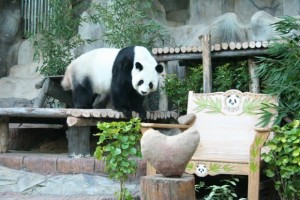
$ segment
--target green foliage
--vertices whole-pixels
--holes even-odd
[[[184,113],[186,112],[188,96],[188,91],[193,90],[191,91],[200,92],[203,90],[202,85],[203,79],[203,75],[202,66],[198,66],[194,68],[190,68],[191,71],[189,71],[185,79],[179,79],[175,74],[171,75],[167,75],[165,81],[165,87],[163,88],[167,95],[170,101],[170,103],[173,107],[170,109],[175,109],[180,113]]]
[[[295,200],[300,198],[300,120],[295,120],[291,123],[287,124],[282,127],[276,126],[272,127],[275,134],[273,138],[267,142],[267,146],[270,148],[269,152],[262,155],[263,160],[266,162],[266,175],[274,180],[275,184],[275,188],[278,192],[281,199],[286,200]]]
[[[103,41],[108,44],[115,47],[122,48],[127,46],[138,45],[144,46],[150,49],[157,41],[165,39],[166,32],[164,28],[148,16],[146,13],[150,13],[151,9],[151,0],[144,1],[134,0],[113,0],[115,1],[110,1],[106,4],[102,3],[101,5],[92,5],[92,9],[97,11],[97,14],[91,16],[92,23],[100,23],[104,24],[106,30],[103,36]]]
[[[97,128],[101,131],[95,136],[99,136],[99,140],[97,143],[97,147],[94,156],[98,159],[104,159],[106,166],[106,170],[110,178],[118,180],[120,183],[120,191],[116,194],[118,200],[125,200],[132,199],[132,195],[130,193],[125,187],[125,182],[130,174],[132,174],[136,171],[137,165],[136,160],[135,162],[134,157],[141,157],[141,153],[140,146],[138,145],[141,138],[140,129],[140,119],[136,118],[132,118],[129,122],[117,122],[105,123],[107,122],[98,123]]]
[[[81,39],[77,32],[78,27],[81,23],[82,19],[75,17],[73,11],[72,4],[74,0],[67,0],[63,1],[57,0],[51,0],[50,5],[52,9],[52,13],[49,16],[49,26],[41,30],[39,34],[31,35],[35,52],[34,58],[37,60],[41,59],[43,63],[38,69],[40,73],[46,76],[56,75],[60,75],[64,73],[66,66],[74,59],[74,55],[72,55],[71,50],[89,41]]]
[[[180,79],[175,75],[166,75],[165,87],[163,88],[170,100],[171,109],[176,109],[179,113],[183,114],[186,112],[188,95],[188,91],[203,92],[203,70],[202,66],[197,65],[199,66],[187,68],[190,70],[187,75],[185,79]],[[239,62],[234,64],[232,63],[228,63],[221,66],[217,66],[215,72],[213,72],[213,91],[225,91],[231,89],[238,89],[242,91],[248,91],[249,87],[249,77],[247,63],[245,62]]]
[[[200,182],[200,183],[195,185],[195,190],[197,191],[202,188],[207,188],[205,189],[210,190],[210,193],[203,198],[203,200],[230,200],[237,199],[237,195],[235,192],[235,187],[236,187],[239,180],[238,178],[233,178],[230,180],[222,180],[220,181],[225,183],[224,184],[219,186],[217,185],[213,185],[206,187],[204,182]]]
[[[296,119],[300,118],[300,83],[299,79],[300,69],[300,49],[299,47],[300,35],[295,35],[291,36],[291,30],[300,31],[300,19],[287,16],[280,21],[274,24],[273,25],[277,31],[281,34],[281,38],[268,48],[269,53],[269,57],[258,57],[259,63],[257,70],[258,75],[262,81],[263,92],[273,95],[278,96],[280,100],[279,105],[277,108],[279,114],[277,122],[280,122],[283,117],[288,117],[292,119]],[[289,37],[285,34],[290,34]]]
[[[216,70],[213,74],[214,79],[213,80],[213,90],[216,91],[225,91],[231,89],[237,89],[244,92],[249,90],[249,76],[247,62],[243,61],[245,62],[231,63],[227,63],[223,65],[219,66],[216,67]]]

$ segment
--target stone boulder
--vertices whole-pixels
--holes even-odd
[[[141,149],[144,159],[148,161],[156,170],[164,176],[169,177],[181,177],[185,170],[186,166],[190,160],[194,153],[198,145],[200,140],[200,136],[197,130],[193,129],[189,129],[180,134],[172,136],[168,136],[163,134],[156,130],[151,129],[145,132],[141,140]]]

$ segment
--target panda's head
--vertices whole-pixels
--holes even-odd
[[[140,95],[145,96],[152,92],[153,92],[157,89],[159,81],[160,74],[162,73],[164,69],[162,65],[158,64],[147,49],[143,47],[136,46],[134,49],[135,53],[133,67],[131,74],[132,76],[132,85],[133,87]]]

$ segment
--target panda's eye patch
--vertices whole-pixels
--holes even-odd
[[[153,87],[153,83],[151,81],[149,84],[149,88],[152,89]]]
[[[138,82],[138,86],[142,85],[144,82],[145,81],[141,80]]]

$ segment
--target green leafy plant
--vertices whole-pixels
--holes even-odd
[[[299,46],[300,36],[299,34],[293,34],[294,30],[296,32],[300,30],[300,19],[287,16],[280,21],[272,25],[281,35],[280,39],[275,41],[268,49],[269,57],[258,57],[259,62],[256,73],[260,77],[263,90],[262,91],[271,95],[278,96],[280,100],[277,109],[279,114],[277,122],[280,122],[282,118],[288,119],[287,121],[300,118],[300,83],[299,79],[300,69],[300,50]]]
[[[206,200],[222,200],[226,199],[228,200],[232,200],[235,198],[237,198],[237,195],[234,190],[236,186],[236,184],[239,180],[236,178],[231,179],[233,180],[220,180],[226,184],[220,186],[214,185],[207,187],[207,189],[211,190],[209,194],[203,199]]]
[[[213,74],[214,79],[213,80],[213,90],[216,91],[225,91],[231,89],[237,89],[244,92],[249,90],[249,80],[250,80],[248,71],[247,62],[243,62],[231,63],[227,63],[223,65],[219,66],[217,66],[215,71]]]
[[[180,79],[175,75],[166,75],[165,87],[163,88],[170,100],[171,109],[175,109],[182,114],[186,112],[188,95],[188,91],[201,92],[203,91],[203,70],[202,66],[197,65],[199,66],[187,68],[189,70],[185,79]],[[216,67],[216,69],[213,73],[213,91],[225,91],[232,88],[238,89],[242,91],[248,91],[249,87],[249,75],[247,69],[247,62],[239,62],[237,63],[229,63]]]
[[[295,200],[300,198],[300,120],[295,120],[291,123],[287,124],[282,127],[277,126],[272,127],[275,134],[273,138],[266,143],[270,150],[269,152],[262,155],[263,160],[266,162],[266,175],[274,180],[275,184],[275,188],[278,192],[279,195],[282,200]]]
[[[171,107],[171,109],[175,109],[180,113],[185,113],[187,108],[188,92],[188,91],[193,90],[191,91],[199,92],[203,91],[202,85],[203,79],[203,75],[202,66],[196,66],[198,67],[191,68],[187,75],[188,76],[184,79],[179,79],[175,74],[171,75],[167,75],[165,81],[165,85],[163,89],[166,93],[170,101]]]
[[[106,122],[98,123],[97,128],[101,131],[95,135],[100,137],[97,143],[97,147],[93,155],[98,159],[103,159],[105,162],[106,170],[110,178],[120,181],[120,191],[116,193],[118,200],[128,200],[132,199],[132,195],[125,187],[125,182],[128,178],[130,174],[132,174],[136,171],[137,165],[136,161],[133,159],[136,157],[141,157],[141,153],[140,146],[138,145],[141,138],[140,129],[140,119],[136,118],[132,118],[129,122],[112,122],[108,123]]]
[[[41,59],[42,65],[37,69],[40,73],[46,76],[56,75],[60,75],[64,73],[65,69],[70,62],[74,59],[74,55],[72,54],[71,50],[78,47],[86,42],[92,42],[90,41],[81,39],[78,33],[78,27],[82,21],[81,17],[76,17],[74,13],[73,3],[77,2],[73,0],[67,0],[63,1],[57,0],[50,0],[50,6],[52,11],[49,17],[49,22],[48,26],[41,29],[39,34],[27,33],[31,35],[31,39],[33,42],[34,52],[34,56],[35,60]]]
[[[200,183],[195,185],[195,189],[198,193],[199,191],[199,189],[204,189],[209,190],[209,194],[199,199],[208,200],[229,200],[238,199],[238,196],[235,191],[235,188],[240,179],[233,177],[230,179],[221,180],[222,183],[225,183],[221,185],[214,185],[208,186],[206,187],[204,182],[200,182]]]
[[[151,6],[152,1],[126,0],[115,0],[109,2],[98,5],[94,4],[91,7],[92,10],[97,10],[96,14],[91,16],[90,19],[93,23],[103,23],[106,29],[105,33],[103,35],[103,41],[108,44],[115,47],[122,48],[128,46],[135,45],[139,45],[144,46],[148,48],[152,48],[155,43],[166,39],[166,32],[164,27],[163,27],[152,19],[146,13],[150,14]]]

